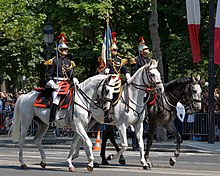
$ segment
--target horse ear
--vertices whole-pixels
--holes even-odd
[[[196,78],[198,82],[200,82],[200,78],[201,80],[200,75],[196,75],[198,76]]]
[[[191,83],[195,83],[196,81],[196,80],[192,75],[191,77]]]
[[[158,65],[159,60],[151,59],[151,64],[149,65],[157,67]]]
[[[155,64],[156,68],[158,66],[159,60],[157,60]]]

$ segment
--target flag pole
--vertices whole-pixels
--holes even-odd
[[[209,87],[209,91],[208,110],[208,143],[214,143],[214,135],[215,137],[214,130],[215,125],[214,108],[214,4],[213,0],[209,0],[209,60],[208,75]]]

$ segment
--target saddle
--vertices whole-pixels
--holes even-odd
[[[52,97],[52,92],[55,91],[51,88],[34,88],[35,91],[40,92],[40,93],[34,102],[34,107],[45,108],[50,108],[53,100]],[[74,87],[70,87],[70,85],[69,83],[65,81],[61,81],[59,84],[60,89],[59,90],[58,95],[62,96],[61,97],[60,104],[59,102],[59,107],[63,109],[67,109],[68,107],[72,102],[72,97],[74,89]]]

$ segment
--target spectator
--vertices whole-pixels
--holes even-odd
[[[177,129],[177,130],[180,134],[181,135],[182,135],[182,131],[183,133],[182,128],[182,123],[184,122],[185,114],[185,109],[183,105],[179,102],[178,102],[176,106],[177,116],[177,118],[175,118],[174,123]]]

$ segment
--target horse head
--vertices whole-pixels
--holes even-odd
[[[131,84],[136,87],[140,87],[138,88],[141,89],[141,87],[145,86],[148,88],[156,88],[162,92],[164,91],[164,88],[163,83],[161,77],[161,75],[157,68],[158,64],[158,61],[154,60],[152,60],[151,63],[147,64],[146,64],[137,70],[135,74],[128,80],[128,84]]]
[[[188,108],[188,111],[186,111],[190,113],[192,112],[196,112],[200,110],[201,110],[201,102],[202,90],[200,84],[200,76],[196,76],[198,77],[190,77],[192,78],[188,80],[188,83],[185,89],[183,98],[184,98],[185,103],[188,102],[187,104]]]
[[[119,87],[121,84],[121,80],[119,76],[120,75],[112,74],[114,75],[109,75],[104,81],[101,89],[98,93],[98,97],[100,97],[101,105],[102,103],[102,108],[104,111],[110,109],[113,99],[113,96],[118,86]]]
[[[200,77],[198,74],[198,76],[194,78],[193,76],[191,82],[191,86],[193,101],[193,107],[195,111],[197,111],[201,110],[201,106],[202,94],[202,90],[200,82]]]
[[[164,86],[161,78],[161,75],[158,69],[157,70],[158,62],[160,62],[152,59],[151,63],[150,64],[150,65],[147,70],[148,74],[146,75],[148,75],[148,79],[151,86],[158,88],[163,94],[164,90]]]

